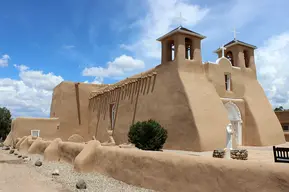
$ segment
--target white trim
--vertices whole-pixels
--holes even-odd
[[[225,109],[227,109],[231,106],[237,111],[238,119],[234,119],[236,120],[240,120],[238,121],[242,120],[241,115],[241,113],[238,106],[234,103],[232,101],[229,101],[223,105],[227,108]]]
[[[31,136],[35,137],[40,137],[40,130],[31,130]],[[33,132],[37,132],[37,136],[34,136],[33,133]]]
[[[221,100],[230,101],[243,101],[243,99],[237,98],[220,98]]]

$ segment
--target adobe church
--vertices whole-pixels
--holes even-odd
[[[201,53],[201,41],[206,37],[180,26],[158,39],[162,46],[161,57],[161,64],[147,71],[125,79],[112,85],[104,84],[100,85],[66,82],[60,83],[54,90],[51,106],[50,118],[40,120],[36,118],[18,118],[13,121],[12,129],[7,139],[15,138],[30,134],[31,129],[40,131],[40,137],[50,139],[59,137],[64,140],[68,139],[70,135],[77,134],[81,136],[86,140],[90,140],[93,136],[101,142],[113,142],[118,145],[129,142],[127,135],[130,125],[139,121],[153,119],[159,122],[168,132],[168,138],[164,148],[169,149],[197,151],[205,151],[226,147],[226,127],[230,123],[234,131],[234,141],[237,146],[261,146],[285,143],[284,133],[278,120],[261,86],[257,80],[254,53],[256,47],[235,39],[215,51],[218,56],[216,63],[207,62],[203,64]],[[42,123],[36,124],[36,119]]]

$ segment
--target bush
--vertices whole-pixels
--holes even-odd
[[[162,127],[159,123],[153,120],[147,120],[149,121],[138,122],[132,125],[128,134],[129,142],[134,144],[137,148],[144,150],[151,150],[156,151],[161,150],[167,138],[167,130]]]

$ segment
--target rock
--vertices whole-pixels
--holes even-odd
[[[4,146],[3,145],[2,150],[10,150],[10,147]]]
[[[25,155],[21,157],[23,158],[24,159],[28,158],[29,157]]]
[[[232,159],[243,160],[247,160],[248,156],[248,151],[245,149],[233,149],[235,150],[231,150],[231,154],[230,154]]]
[[[31,160],[28,156],[27,158],[24,158],[25,163],[26,161],[30,161]]]
[[[23,155],[18,155],[18,158],[21,158],[22,156]]]
[[[42,166],[42,162],[39,160],[38,159],[35,163],[35,166],[39,166],[38,167]]]
[[[53,176],[59,176],[59,170],[57,169],[55,169],[52,173]]]
[[[213,157],[216,158],[224,158],[225,154],[225,150],[223,149],[216,149],[218,150],[214,150],[213,153]]]
[[[14,152],[14,150],[12,148],[9,152],[9,154],[13,154]]]
[[[76,188],[79,189],[86,189],[87,187],[85,181],[82,179],[78,180],[78,182],[76,184]]]

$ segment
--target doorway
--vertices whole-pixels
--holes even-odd
[[[231,101],[225,103],[225,108],[227,109],[228,115],[228,119],[229,119],[232,126],[233,131],[234,129],[233,141],[237,146],[241,146],[243,144],[242,139],[243,141],[242,134],[242,120],[240,111],[237,105],[235,104]]]

